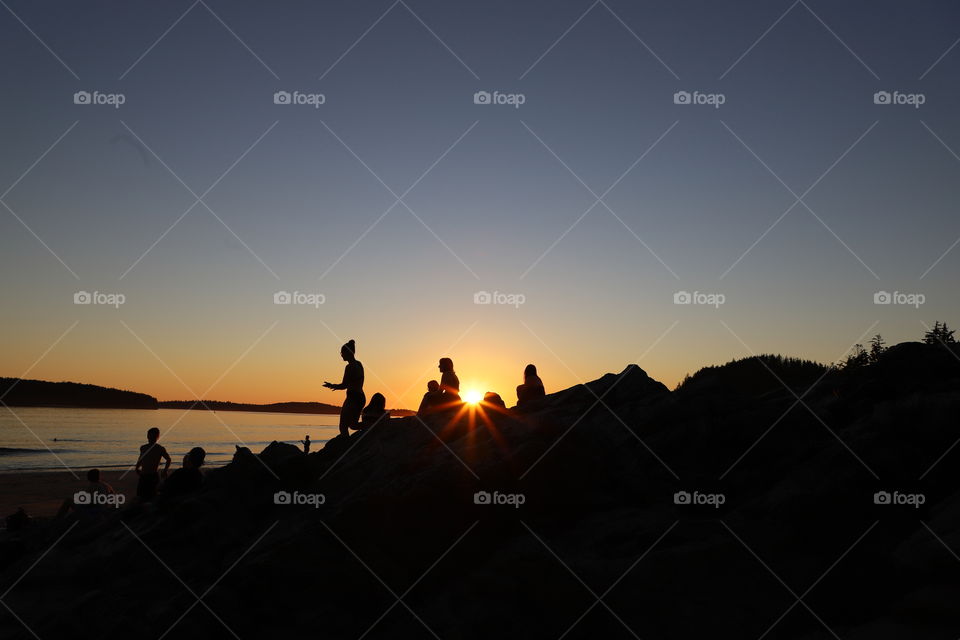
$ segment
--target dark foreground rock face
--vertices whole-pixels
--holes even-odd
[[[673,394],[636,367],[551,395],[521,412],[482,410],[394,420],[305,456],[289,445],[275,444],[259,455],[239,453],[232,465],[209,473],[203,490],[187,499],[126,509],[98,522],[40,524],[18,534],[6,534],[1,547],[2,638],[57,638],[183,637],[192,638],[634,638],[956,638],[960,630],[960,486],[959,475],[960,358],[941,346],[906,344],[891,349],[882,361],[859,371],[829,372],[811,388],[752,391],[707,381]]]

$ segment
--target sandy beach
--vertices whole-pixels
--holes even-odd
[[[53,517],[64,500],[75,492],[86,487],[87,483],[85,476],[86,469],[76,470],[77,478],[69,471],[17,472],[9,471],[0,473],[0,516],[6,517],[22,506],[31,517]],[[119,469],[101,470],[101,479],[112,486],[116,492],[124,495],[129,502],[135,494],[138,476],[132,470],[124,476],[125,470]]]

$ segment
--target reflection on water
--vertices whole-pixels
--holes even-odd
[[[161,442],[173,458],[173,467],[178,467],[182,457],[191,447],[200,446],[207,450],[207,465],[224,464],[230,460],[237,445],[247,446],[257,453],[274,440],[298,444],[309,433],[315,450],[338,433],[337,415],[288,414],[220,411],[161,409],[157,410],[30,408],[11,407],[0,411],[0,470],[28,470],[99,467],[131,467],[135,464],[140,446],[146,442],[146,430],[157,426],[161,432]]]

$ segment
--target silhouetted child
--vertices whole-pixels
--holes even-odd
[[[390,415],[386,408],[386,400],[382,393],[374,393],[369,403],[362,413],[362,420],[360,428],[365,429],[373,426],[380,421],[389,420]]]
[[[341,347],[341,358],[347,362],[344,372],[342,382],[338,384],[324,382],[323,386],[329,389],[346,391],[346,397],[341,408],[339,424],[340,435],[349,436],[349,429],[357,429],[357,424],[361,416],[366,400],[363,390],[364,374],[362,363],[355,359],[355,341],[351,339]]]
[[[108,483],[101,481],[99,469],[89,469],[86,475],[88,483],[85,488],[64,501],[57,513],[56,518],[64,517],[71,508],[78,512],[91,515],[102,513],[111,507],[118,508],[119,504],[116,500],[109,503],[99,496],[115,495],[115,491]]]
[[[524,383],[517,387],[517,391],[518,407],[536,400],[545,397],[545,389],[542,381],[538,376],[536,367],[532,364],[528,364],[525,368],[524,373]]]
[[[200,447],[194,447],[184,456],[183,467],[174,471],[164,483],[162,487],[162,494],[163,498],[181,496],[196,491],[203,484],[203,475],[201,468],[204,462],[206,451]]]
[[[165,459],[165,465],[161,477],[166,478],[171,463],[171,459],[165,448],[157,442],[161,431],[155,427],[149,429],[147,433],[147,444],[140,447],[140,454],[134,470],[140,475],[137,488],[137,498],[144,501],[152,500],[156,495],[161,475],[158,471],[160,460]]]
[[[311,445],[310,436],[306,435],[304,440],[300,441],[303,446],[303,451],[305,454],[309,454]]]
[[[430,380],[427,385],[427,391],[424,395],[417,412],[419,416],[430,412],[442,403],[442,393],[440,389],[440,384],[435,380]]]
[[[441,373],[440,388],[442,395],[442,404],[448,404],[462,401],[459,394],[460,388],[460,384],[459,379],[454,370],[452,359],[448,357],[444,357],[439,360],[438,367]]]

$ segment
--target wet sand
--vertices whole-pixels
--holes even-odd
[[[77,478],[67,470],[34,472],[12,471],[0,472],[0,518],[6,517],[22,506],[31,517],[53,517],[65,499],[87,486],[85,469],[76,471]],[[125,495],[127,502],[131,502],[135,495],[138,476],[131,470],[124,477],[125,469],[101,470],[101,480],[111,485],[117,493]]]

